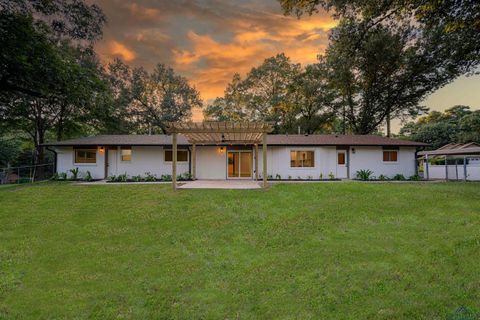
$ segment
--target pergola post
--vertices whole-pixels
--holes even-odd
[[[258,164],[259,150],[257,142],[255,145],[255,180],[258,181]]]
[[[457,182],[459,180],[458,173],[458,158],[455,158],[455,166],[456,174],[456,178]]]
[[[445,180],[448,181],[448,170],[447,159],[447,155],[444,156],[445,164]]]
[[[464,156],[463,166],[464,176],[464,181],[467,181],[467,158],[468,157]]]
[[[177,174],[177,133],[172,133],[172,183],[173,191],[176,191],[177,185],[176,186]]]
[[[429,165],[428,154],[425,154],[425,168],[426,180],[429,180]]]
[[[267,134],[265,133],[263,133],[262,139],[262,143],[263,161],[263,187],[266,188],[267,188],[267,174],[268,176],[267,169]]]
[[[196,180],[196,145],[194,142],[192,145],[192,157],[191,161],[192,165],[192,180]]]

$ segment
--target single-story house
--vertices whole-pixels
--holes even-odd
[[[416,174],[416,153],[418,148],[426,146],[424,143],[395,139],[374,135],[308,135],[268,134],[264,131],[243,130],[243,135],[229,127],[216,124],[215,131],[209,126],[196,126],[171,131],[169,135],[102,135],[68,140],[44,144],[56,154],[56,173],[67,172],[76,167],[81,172],[89,171],[94,179],[104,179],[110,176],[124,174],[131,176],[151,174],[156,176],[189,173],[196,179],[261,179],[265,178],[282,179],[344,179],[355,178],[357,170],[366,169],[372,170],[375,177],[381,175],[392,177],[398,173],[408,177]],[[173,166],[175,148],[177,150],[175,170]]]

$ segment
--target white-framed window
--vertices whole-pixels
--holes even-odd
[[[398,160],[398,151],[396,150],[383,150],[383,162],[397,162]]]
[[[132,151],[131,147],[121,147],[121,160],[124,161],[131,161],[132,157]]]
[[[96,164],[96,149],[75,149],[75,163],[80,164]]]
[[[295,168],[313,168],[314,166],[314,151],[312,150],[291,150],[290,153],[290,167]]]
[[[177,148],[177,162],[188,162],[188,150],[178,150]],[[167,162],[171,162],[173,153],[172,150],[164,150],[164,161]]]

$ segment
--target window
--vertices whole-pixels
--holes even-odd
[[[290,152],[291,158],[291,167],[314,167],[314,151],[292,151]]]
[[[386,162],[397,162],[397,151],[383,151],[383,161]]]
[[[124,161],[131,161],[132,152],[131,147],[122,147],[121,150],[121,160]]]
[[[94,149],[90,150],[75,150],[75,163],[86,163],[95,164],[96,162],[96,150]]]
[[[337,161],[338,165],[345,165],[345,153],[343,152],[339,152],[337,155]]]
[[[177,150],[177,161],[180,162],[187,162],[188,160],[188,151],[186,150]],[[172,160],[172,150],[165,150],[165,161],[167,162],[171,162]]]

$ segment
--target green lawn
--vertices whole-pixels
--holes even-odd
[[[168,185],[129,185],[85,186],[66,183],[51,183],[0,188],[0,319],[76,318],[121,319],[274,319],[444,319],[461,305],[480,312],[480,183],[395,184],[353,183],[286,184],[276,185],[266,192],[262,190],[181,190],[174,194]]]

